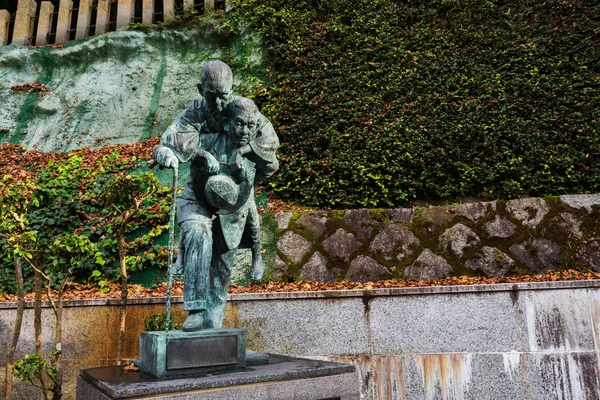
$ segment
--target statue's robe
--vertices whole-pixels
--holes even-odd
[[[279,141],[271,123],[260,113],[258,117],[256,133],[250,139],[251,152],[244,157],[235,157],[232,139],[224,129],[222,121],[218,121],[209,110],[206,100],[201,97],[195,101],[175,119],[174,123],[168,127],[161,139],[161,145],[170,148],[181,162],[191,162],[190,174],[186,187],[177,200],[177,217],[179,225],[199,215],[210,217],[215,215],[219,223],[213,223],[213,235],[222,237],[228,249],[249,248],[257,239],[258,217],[253,190],[254,182],[262,181],[272,175],[278,168],[276,153]],[[199,150],[203,150],[212,154],[221,164],[220,174],[228,175],[238,184],[240,191],[237,204],[229,210],[218,210],[208,203],[204,195],[204,188],[209,175],[204,172],[204,159],[197,156]],[[186,262],[179,256],[176,271],[180,273]],[[239,175],[239,169],[244,169],[246,173]]]

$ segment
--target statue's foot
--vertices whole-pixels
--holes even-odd
[[[212,328],[212,324],[208,315],[205,311],[190,311],[185,321],[182,326],[182,331],[190,332],[197,331],[204,329]]]
[[[261,279],[263,275],[265,270],[265,266],[262,257],[260,253],[253,255],[252,265],[251,272],[251,278],[254,280],[259,280]]]

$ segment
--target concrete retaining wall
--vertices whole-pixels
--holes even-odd
[[[226,325],[247,329],[248,348],[259,351],[327,359],[355,363],[359,370],[364,399],[600,399],[600,281],[576,281],[521,284],[386,289],[319,292],[233,295],[227,309]],[[99,301],[71,302],[65,314],[66,399],[73,399],[75,379],[79,368],[113,363],[116,346],[117,301]],[[164,299],[137,299],[129,309],[126,356],[136,358],[139,333],[144,316],[162,310]],[[14,315],[14,304],[0,304],[0,359],[4,358]],[[19,355],[33,351],[31,315],[30,309],[19,348]],[[19,399],[31,398],[30,391],[18,385]],[[48,333],[53,322],[48,308],[44,321]],[[179,297],[175,309],[176,318],[184,318]],[[45,342],[51,343],[51,335],[46,335]]]

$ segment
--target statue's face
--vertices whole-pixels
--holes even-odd
[[[212,81],[208,80],[203,86],[203,94],[212,113],[213,112],[223,112],[226,108],[228,104],[232,101],[233,97],[232,82],[226,82]]]
[[[256,131],[257,127],[257,113],[246,110],[237,110],[234,117],[230,122],[231,132],[237,148],[248,144],[251,138]]]

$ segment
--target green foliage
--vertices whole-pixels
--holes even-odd
[[[27,354],[21,359],[15,362],[13,369],[13,375],[23,382],[30,385],[53,392],[56,392],[58,389],[56,385],[56,377],[58,373],[56,362],[61,351],[55,350],[49,354],[49,361],[35,354]],[[49,388],[43,386],[43,381],[46,377],[48,378],[51,386]]]
[[[192,8],[185,8],[175,13],[175,16],[171,18],[167,18],[164,23],[161,24],[161,28],[162,27],[170,29],[175,29],[182,28],[188,25],[197,19],[197,12]]]
[[[38,265],[51,287],[58,289],[68,280],[87,281],[91,278],[96,280],[104,290],[108,281],[120,275],[117,236],[118,231],[125,236],[124,249],[127,255],[126,260],[127,269],[133,271],[149,266],[164,266],[164,250],[154,244],[154,240],[168,228],[170,189],[160,186],[154,174],[129,174],[125,171],[135,166],[136,159],[123,161],[116,152],[93,163],[87,163],[81,155],[75,153],[68,160],[57,162],[51,161],[39,174],[35,182],[0,184],[0,271],[5,271],[0,280],[0,292],[15,292],[13,260],[20,256],[31,265]],[[24,273],[27,279],[31,277],[33,270],[25,267]],[[32,287],[29,279],[26,288]]]
[[[160,313],[154,314],[149,316],[144,319],[144,331],[150,332],[151,331],[160,331],[165,330],[166,326],[166,313],[162,312],[164,313]],[[181,325],[176,322],[171,318],[170,323],[170,330],[181,330]]]
[[[599,35],[600,7],[592,0],[485,0],[417,0],[408,2],[395,0],[242,0],[226,18],[231,21],[243,21],[263,35],[269,53],[265,79],[273,85],[260,88],[252,95],[264,114],[274,123],[283,144],[279,151],[281,170],[270,185],[279,197],[317,207],[393,207],[419,200],[452,200],[463,197],[506,198],[600,191],[600,58]]]
[[[98,285],[100,289],[101,293],[105,293],[109,291],[108,282],[108,281],[104,276],[103,278],[102,272],[98,270],[94,270],[92,273],[91,277]]]

